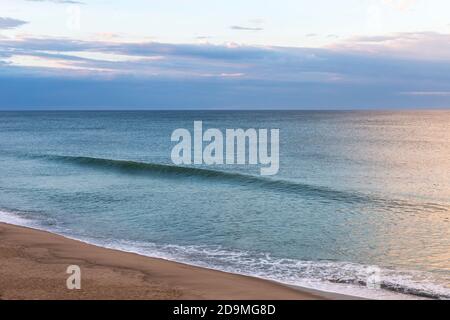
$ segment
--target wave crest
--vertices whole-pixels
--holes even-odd
[[[327,201],[332,202],[336,201],[351,204],[378,205],[383,208],[412,209],[422,212],[448,211],[447,206],[435,203],[415,203],[408,201],[397,199],[387,199],[373,195],[369,195],[354,191],[345,191],[307,184],[295,181],[275,179],[271,178],[240,173],[215,170],[203,168],[171,165],[167,164],[140,162],[128,160],[118,160],[92,157],[76,156],[47,155],[38,157],[49,160],[65,162],[70,164],[84,166],[101,170],[112,170],[126,174],[130,174],[156,176],[167,178],[190,178],[237,184],[241,186],[254,187],[272,190],[272,191],[292,193],[315,199],[319,198],[323,201]]]

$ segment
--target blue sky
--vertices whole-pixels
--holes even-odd
[[[278,108],[282,109],[439,108],[450,108],[450,2],[442,0],[314,0],[243,1],[193,0],[0,0],[0,109],[157,109]]]

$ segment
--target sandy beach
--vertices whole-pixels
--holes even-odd
[[[120,251],[103,248],[88,244],[44,231],[0,223],[0,299],[175,299],[244,299],[276,299],[299,300],[324,299],[324,297],[264,280],[206,269]],[[81,290],[67,290],[66,281],[69,276],[66,272],[69,265],[78,265],[81,269]]]

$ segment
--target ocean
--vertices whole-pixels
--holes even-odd
[[[90,243],[204,267],[268,279],[291,285],[378,299],[417,298],[450,299],[450,110],[435,111],[208,111],[0,112],[0,221],[47,230]],[[174,129],[185,128],[192,131],[195,120],[201,120],[205,129],[251,128],[280,129],[280,162],[278,175],[261,177],[258,165],[207,165],[175,166],[171,160],[171,151],[175,144],[170,138]],[[377,287],[368,286],[375,278]]]

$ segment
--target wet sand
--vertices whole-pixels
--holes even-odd
[[[191,266],[183,264],[95,246],[44,231],[0,223],[0,299],[143,299],[200,300],[204,299],[245,300],[253,299],[272,300],[282,299],[291,300],[310,300],[330,298],[330,295],[322,295],[260,279]],[[81,290],[67,290],[66,281],[69,276],[66,272],[69,265],[78,265],[81,269]]]

